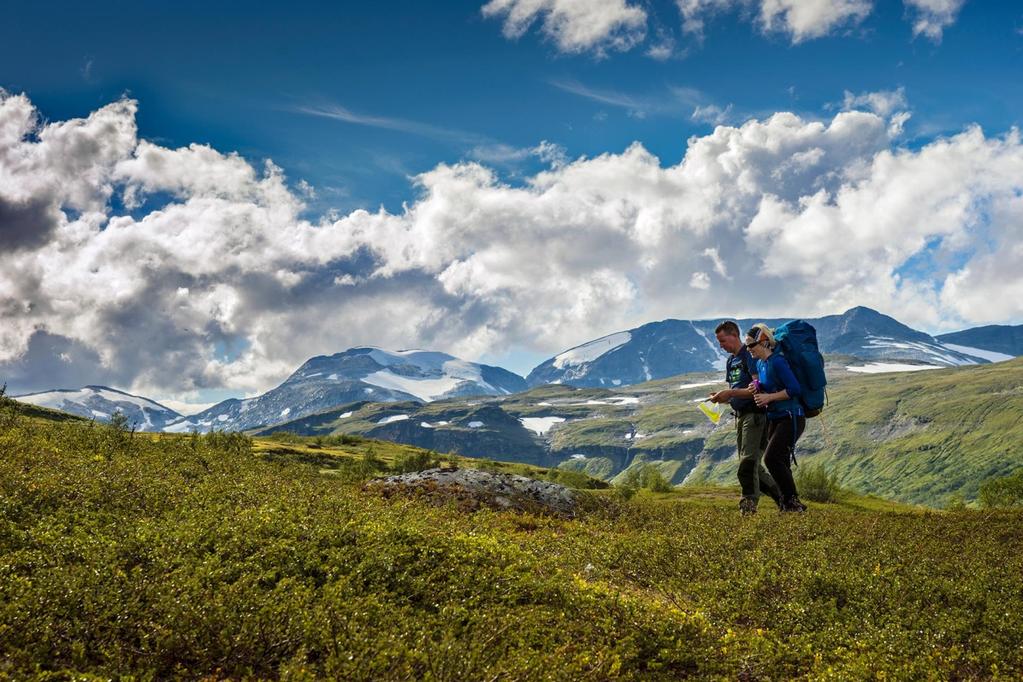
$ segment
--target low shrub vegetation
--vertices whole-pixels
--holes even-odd
[[[826,503],[836,501],[841,493],[841,489],[837,481],[837,473],[829,472],[821,463],[811,464],[797,465],[794,469],[794,481],[801,497],[811,501]]]
[[[391,467],[392,471],[399,473],[405,473],[422,471],[434,468],[440,466],[440,459],[437,453],[430,451],[416,451],[398,456]]]
[[[1023,508],[1023,470],[1012,475],[988,479],[980,486],[978,499],[982,507],[989,508]]]
[[[261,444],[239,434],[123,437],[124,432],[83,421],[51,422],[20,415],[5,401],[0,413],[0,679],[346,679],[363,680],[562,679],[1018,679],[1023,673],[1023,542],[1018,511],[895,514],[821,505],[806,514],[738,516],[731,492],[722,506],[688,504],[679,493],[619,500],[571,520],[486,511],[470,514],[405,498],[385,499],[358,486],[358,476],[382,466],[371,440],[346,458],[284,442]]]
[[[637,491],[642,489],[657,493],[671,492],[672,488],[670,483],[655,465],[647,463],[629,468],[620,479],[618,486],[626,497],[630,497]]]

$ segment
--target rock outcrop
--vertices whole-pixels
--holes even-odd
[[[380,491],[384,496],[407,495],[423,498],[435,504],[455,503],[469,510],[484,508],[518,511],[567,517],[574,516],[578,509],[579,497],[577,492],[562,485],[512,474],[490,472],[476,469],[436,468],[423,471],[398,475],[373,480],[366,484],[366,489]]]

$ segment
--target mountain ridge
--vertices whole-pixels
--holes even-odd
[[[719,318],[711,320],[682,320],[670,318],[610,334],[569,349],[543,362],[531,371],[526,379],[531,387],[551,382],[590,387],[615,387],[635,384],[685,373],[723,369],[726,354],[718,347],[713,331],[723,319],[732,319],[743,332],[759,321],[774,328],[794,318]],[[957,366],[990,362],[984,355],[972,355],[945,347],[934,337],[909,327],[896,319],[864,306],[857,306],[841,314],[805,319],[817,329],[818,340],[823,353],[850,355],[866,360],[906,361],[944,366]],[[600,344],[610,339],[606,349]]]
[[[258,396],[226,399],[196,414],[184,416],[152,400],[112,388],[95,386],[25,394],[13,397],[49,396],[34,399],[46,406],[88,418],[108,419],[115,409],[123,412],[143,430],[176,432],[262,429],[359,401],[423,403],[477,395],[509,395],[545,384],[563,384],[587,388],[621,388],[686,373],[720,371],[726,356],[718,346],[713,331],[720,320],[683,320],[668,318],[604,336],[566,350],[539,364],[524,378],[503,368],[465,361],[442,352],[417,349],[394,351],[364,345],[329,355],[315,355],[304,362],[278,386]],[[1023,344],[1023,327],[988,326],[941,336],[949,344],[867,307],[857,306],[842,313],[809,320],[817,329],[822,352],[853,357],[865,363],[857,371],[873,372],[985,363],[1009,359],[1010,355],[989,349],[999,340],[1014,343],[1013,330],[1018,330]],[[87,396],[77,402],[64,399],[91,389],[109,391],[118,400],[104,402]],[[735,319],[743,330],[754,324],[754,319]],[[774,328],[789,318],[762,320]]]

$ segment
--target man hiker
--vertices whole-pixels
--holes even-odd
[[[711,394],[709,399],[716,403],[729,403],[735,416],[737,444],[739,462],[737,475],[743,493],[738,506],[742,515],[755,514],[761,493],[768,495],[781,507],[781,494],[778,486],[762,462],[767,424],[766,412],[755,403],[751,386],[756,375],[755,362],[741,338],[739,327],[733,321],[724,321],[714,330],[720,347],[730,354],[726,364],[726,380],[730,388]]]

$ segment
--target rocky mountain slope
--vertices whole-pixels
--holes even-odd
[[[630,385],[689,372],[696,372],[722,368],[725,357],[714,338],[714,330],[720,320],[685,321],[681,320],[667,320],[647,324],[635,329],[613,334],[568,350],[542,363],[527,376],[530,387],[547,383],[561,383],[585,387],[613,387]],[[927,334],[914,330],[892,318],[865,307],[856,307],[842,314],[808,320],[816,327],[822,352],[848,355],[878,363],[915,363],[933,366],[958,366],[992,361],[985,352],[955,350]],[[760,320],[774,328],[787,319],[741,319],[736,321],[744,331]]]
[[[370,401],[386,406],[372,409],[371,417],[391,403],[439,403],[452,413],[419,421],[447,421],[450,430],[463,417],[465,422],[486,420],[472,418],[464,404],[452,399],[477,396],[506,396],[548,384],[589,388],[620,389],[683,374],[706,372],[716,381],[725,357],[712,334],[718,320],[693,321],[665,320],[597,339],[559,354],[532,370],[527,381],[504,369],[463,361],[443,353],[427,351],[388,351],[370,347],[356,348],[329,356],[312,357],[279,386],[258,397],[226,400],[196,415],[184,417],[151,400],[100,387],[33,394],[30,400],[79,415],[106,421],[117,408],[141,429],[174,432],[265,429],[307,418],[322,422],[324,412],[338,416],[351,409],[344,406]],[[939,340],[868,308],[856,307],[842,314],[813,319],[823,351],[841,360],[842,372],[872,373],[919,370],[1003,361],[1014,351],[1017,327],[987,327],[943,336]],[[424,433],[412,416],[421,412],[434,413],[422,406],[408,411],[409,422],[363,423],[360,431],[439,449],[454,449],[476,456],[497,456],[511,449],[525,461],[540,461],[549,448],[536,446],[530,433],[539,425],[553,426],[562,417],[520,409],[513,414],[488,419],[490,424],[504,423],[500,437],[479,427],[452,436],[442,429]],[[755,321],[739,319],[740,326],[747,329]],[[775,327],[786,320],[776,319],[765,321]],[[556,432],[568,433],[579,427],[568,426]],[[400,416],[392,411],[379,417]]]
[[[1004,325],[989,325],[937,336],[940,342],[951,348],[964,347],[968,348],[968,352],[983,352],[1000,359],[1023,355],[1023,325],[1010,326]]]
[[[360,403],[270,428],[307,435],[352,433],[466,455],[568,468],[609,480],[638,465],[654,464],[673,483],[708,481],[732,483],[736,466],[733,424],[730,415],[714,426],[696,407],[710,391],[724,386],[718,372],[686,375],[613,390],[549,385],[508,396],[400,404]],[[840,356],[832,356],[828,368],[830,401],[822,417],[811,420],[800,445],[800,461],[821,462],[838,473],[840,483],[853,490],[908,502],[942,505],[960,494],[970,500],[984,479],[1023,468],[1023,453],[1017,445],[1023,438],[1023,358],[1003,363],[877,375],[857,373],[863,366]]]
[[[287,421],[356,401],[369,400],[384,402],[403,401],[428,401],[461,396],[510,394],[525,389],[525,382],[521,377],[501,368],[467,362],[443,353],[417,350],[391,352],[376,348],[352,348],[336,355],[312,357],[279,386],[255,398],[226,400],[194,416],[183,418],[167,427],[167,431],[245,430]]]
[[[76,390],[63,389],[15,396],[11,396],[20,402],[58,410],[79,416],[100,421],[109,421],[115,412],[121,412],[140,431],[160,431],[183,417],[179,413],[154,401],[103,386],[87,386]]]

